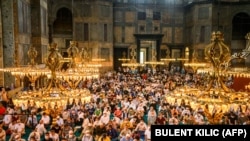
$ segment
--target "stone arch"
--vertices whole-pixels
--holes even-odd
[[[58,10],[56,13],[56,18],[54,22],[53,23],[53,33],[56,34],[72,34],[73,32],[73,19],[72,21],[73,17],[71,16],[73,16],[71,11],[67,8],[65,7],[63,7],[59,9]]]
[[[238,12],[237,14],[236,12],[232,18],[232,40],[245,40],[246,33],[247,34],[250,30],[250,14],[249,14],[246,12]]]
[[[244,49],[245,47],[246,49],[246,41],[245,37],[248,32],[250,32],[250,13],[248,9],[242,9],[240,10],[236,10],[231,13],[231,45],[232,49],[236,49],[237,50],[232,50],[232,54],[239,51]],[[235,18],[237,22],[237,17],[247,17],[248,19],[249,24],[241,27],[239,28],[246,28],[242,31],[244,32],[235,31],[238,29],[236,29],[234,24],[235,22]],[[234,65],[242,66],[246,66],[244,65],[250,66],[247,64],[250,64],[249,61],[250,63],[249,55],[246,60],[241,62],[242,63],[237,62],[234,60],[232,60],[232,67]],[[240,26],[239,24],[238,26]]]
[[[166,45],[162,45],[160,46],[161,52],[161,58],[168,58],[169,57],[170,59],[171,55],[171,51],[170,48]]]
[[[67,3],[61,3],[63,4],[56,5],[52,7],[52,15],[51,13],[52,18],[52,22],[53,24],[54,20],[56,20],[57,11],[62,8],[66,8],[70,10],[72,14],[72,17],[77,17],[74,15],[78,15],[79,11],[75,8],[72,8],[71,4]]]

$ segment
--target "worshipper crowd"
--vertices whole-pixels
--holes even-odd
[[[91,93],[91,100],[88,102],[75,99],[71,102],[69,101],[55,117],[50,114],[45,107],[39,107],[33,102],[29,101],[20,105],[14,105],[11,98],[7,96],[5,89],[2,87],[0,109],[1,124],[0,131],[0,141],[32,141],[151,141],[151,125],[180,125],[187,124],[192,125],[211,124],[208,119],[205,113],[207,106],[200,106],[193,110],[189,103],[184,100],[180,103],[170,103],[167,99],[169,93],[179,87],[186,85],[190,87],[206,87],[205,81],[206,77],[201,74],[194,74],[188,73],[183,70],[175,70],[175,69],[155,71],[146,70],[141,72],[135,72],[128,69],[122,69],[116,72],[107,72],[98,79],[88,80],[82,82],[80,87],[89,89]],[[239,107],[235,108],[229,108],[223,115],[218,124],[235,125],[246,125],[250,124],[250,107]],[[233,79],[228,79],[226,83],[229,87]],[[56,104],[52,109],[59,109]]]

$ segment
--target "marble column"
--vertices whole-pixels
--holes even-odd
[[[14,28],[18,26],[14,26],[18,23],[15,23],[17,16],[15,17],[13,16],[17,14],[17,10],[12,7],[16,6],[16,0],[2,0],[1,2],[2,26],[2,33],[3,39],[2,37],[3,47],[3,67],[10,67],[14,66],[17,60],[15,62],[15,51],[16,46],[15,45],[15,40],[16,42],[18,41],[15,37],[16,30]],[[4,85],[6,86],[10,86],[15,80],[13,76],[9,73],[5,73],[4,76]]]

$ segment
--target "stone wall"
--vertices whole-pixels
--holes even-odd
[[[36,49],[38,51],[38,55],[36,59],[38,64],[43,63],[47,53],[48,47],[48,30],[49,32],[48,25],[48,15],[47,17],[48,11],[47,4],[47,0],[35,0],[37,1],[32,1],[31,6],[31,24],[32,22],[31,31],[31,35],[32,33],[31,40],[32,44]]]
[[[53,20],[56,20],[56,14],[59,9],[65,7],[71,11],[72,15],[73,27],[73,31],[72,35],[64,34],[59,34],[53,35],[53,41],[58,44],[59,49],[61,53],[65,52],[67,50],[66,41],[67,39],[72,40],[79,42],[79,48],[85,47],[89,47],[91,51],[92,58],[101,58],[106,60],[102,63],[104,68],[111,68],[112,70],[113,64],[113,11],[112,2],[108,1],[98,0],[89,2],[87,1],[66,1],[56,0],[51,8]],[[85,30],[88,30],[88,35],[84,34]],[[73,4],[74,8],[71,8]]]
[[[0,17],[0,68],[3,68],[4,67],[3,62],[4,58],[3,60],[3,43],[2,38],[3,38],[2,34],[3,36],[2,25],[2,17]],[[4,86],[4,73],[2,72],[0,72],[0,86]],[[0,15],[2,15],[2,9],[0,6]]]
[[[15,39],[13,38],[14,36],[14,24],[15,24],[13,20],[13,1],[7,0],[2,0],[1,6],[2,22],[2,31],[3,39],[2,37],[3,45],[3,58],[4,58],[3,62],[3,66],[6,67],[10,67],[14,65],[14,55]],[[5,73],[4,76],[4,85],[6,86],[10,86],[10,84],[14,82],[14,77],[12,77],[9,73]]]

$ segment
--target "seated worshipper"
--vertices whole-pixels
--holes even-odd
[[[105,106],[103,112],[101,113],[107,113],[108,116],[110,116],[111,112],[110,111],[110,107],[109,106]],[[100,116],[99,117],[100,119]]]
[[[62,134],[61,135],[64,139],[67,135],[68,136],[70,130],[74,130],[73,129],[69,124],[64,124],[64,126],[61,131]]]
[[[107,115],[107,113],[103,113],[103,114],[100,119],[101,122],[106,125],[108,124],[110,120],[110,116]]]
[[[33,114],[29,115],[28,120],[27,118],[26,126],[30,128],[34,127],[38,124],[38,120],[36,115],[31,115]]]
[[[12,116],[12,121],[16,121],[21,118],[19,116],[17,113],[15,108],[15,111]]]
[[[52,138],[53,141],[60,141],[59,135],[54,131],[56,130],[50,130],[49,133],[49,137]]]
[[[69,140],[65,138],[61,138],[61,141],[67,141]]]
[[[100,118],[94,117],[93,122],[94,120],[93,125],[95,127],[96,127],[100,125],[101,123],[99,119]]]
[[[0,141],[5,141],[6,139],[6,134],[5,130],[1,127],[0,128]]]
[[[84,117],[81,128],[83,131],[85,127],[87,127],[90,122],[90,120],[87,115],[84,115]],[[74,132],[75,132],[79,129],[78,125],[76,128],[75,126]]]
[[[38,133],[39,131],[40,136],[44,135],[45,132],[46,134],[47,130],[44,125],[43,120],[40,120],[38,124],[36,126]]]
[[[62,117],[61,116],[57,116],[56,119],[56,124],[57,122],[58,126],[63,127],[64,123],[64,121]]]
[[[189,109],[189,107],[187,107],[182,111],[181,116],[188,115],[192,114],[191,113]]]
[[[125,126],[121,131],[119,135],[120,139],[127,135],[128,134],[130,134],[131,136],[132,132],[128,127],[129,126]]]
[[[70,116],[70,112],[66,109],[62,112],[62,117],[65,122]]]
[[[111,141],[110,137],[106,135],[108,134],[105,133],[103,134],[102,134],[100,138],[95,141]]]
[[[87,131],[90,132],[91,136],[93,134],[94,130],[94,128],[92,124],[90,123],[89,122],[88,126],[83,129],[80,136],[81,138]]]
[[[70,116],[72,124],[72,127],[75,126],[75,125],[77,121],[78,116],[76,111],[74,110],[72,110]]]
[[[31,136],[33,137],[30,137],[28,141],[38,141],[34,138],[36,137]]]
[[[37,128],[36,128],[29,134],[28,141],[31,141],[33,137],[35,140],[36,141],[40,141],[40,134],[37,130]]]
[[[113,141],[117,141],[119,136],[117,129],[113,128],[112,125],[109,125],[105,128],[107,128],[107,134],[111,139]]]
[[[6,113],[3,118],[3,124],[2,124],[4,128],[8,128],[8,127],[12,120],[12,116],[7,109]]]
[[[43,120],[43,123],[46,129],[47,128],[50,126],[50,117],[45,111],[42,115],[41,119],[39,120]]]
[[[64,123],[64,125],[67,124],[73,128],[75,127],[75,125],[74,120],[73,120],[70,118],[68,118]]]
[[[26,124],[28,119],[28,115],[24,114],[26,113],[21,112],[20,114],[22,115],[19,115],[19,119],[20,119],[22,123]]]
[[[84,113],[80,108],[77,113],[78,115],[76,124],[78,125],[82,125],[84,117]]]
[[[140,136],[136,136],[132,138],[135,140],[132,141],[144,141],[140,139]]]
[[[122,117],[122,112],[120,108],[120,107],[117,106],[116,110],[114,112],[114,116],[119,118],[120,120]]]
[[[133,124],[128,118],[124,118],[120,123],[120,128],[121,130],[125,128],[125,126],[130,129],[133,129],[134,128]]]
[[[144,135],[146,128],[147,130],[147,125],[146,124],[143,120],[142,118],[139,123],[137,125],[135,129],[136,132],[137,130],[140,135],[140,139],[141,137],[143,140],[145,135]]]
[[[130,129],[134,128],[133,127],[133,124],[130,122],[128,118],[124,118],[124,119],[122,122],[121,120],[120,127],[121,130],[125,128],[125,126]]]
[[[19,134],[15,136],[14,140],[17,141],[27,141],[25,139],[21,138],[21,135]]]
[[[25,133],[25,124],[23,123],[18,119],[16,125],[15,123],[15,127],[14,127],[16,131],[17,129],[17,131],[20,135],[24,135]]]
[[[162,113],[159,113],[158,117],[156,119],[156,124],[159,125],[166,125],[166,119]]]
[[[178,125],[179,124],[179,120],[177,118],[177,114],[174,114],[170,119],[169,117],[169,122],[168,120],[169,125]]]
[[[84,136],[83,134],[82,138],[79,139],[82,141],[94,141],[93,135],[89,132],[91,131],[85,131]]]
[[[47,131],[44,135],[44,137],[43,141],[52,141],[54,140],[50,137],[50,133],[48,132]]]
[[[102,113],[102,111],[100,107],[98,105],[94,112],[94,116],[97,117],[101,117]]]
[[[186,115],[182,116],[181,121],[180,123],[184,125],[193,124],[193,121],[190,120],[191,115],[185,114]]]
[[[18,133],[16,129],[14,130],[13,130],[10,136],[9,141],[15,141],[15,137],[16,135],[20,135],[20,133]]]
[[[0,102],[0,118],[2,121],[4,114],[5,116],[6,110],[6,109],[3,104],[4,103]]]
[[[70,130],[67,136],[65,136],[65,139],[67,139],[67,141],[76,141],[77,139],[76,135],[74,134],[73,130]]]
[[[248,122],[248,117],[246,116],[244,112],[240,112],[239,115],[238,119],[238,123],[241,125],[246,125],[247,120]]]
[[[133,141],[133,139],[131,135],[132,134],[127,134],[121,138],[120,141]]]
[[[205,123],[205,119],[204,118],[201,114],[198,113],[194,115],[194,119],[195,123],[201,125]]]
[[[121,119],[118,117],[113,117],[112,121],[115,122],[116,125],[119,126],[121,122]]]
[[[144,134],[145,134],[145,141],[150,141],[151,139],[151,126],[149,124],[148,126]]]
[[[99,123],[101,124],[96,125],[93,130],[93,133],[95,140],[99,140],[100,137],[105,133],[106,133],[106,128],[103,123]]]
[[[130,118],[130,119],[134,117],[136,112],[135,111],[134,109],[130,108],[128,110],[128,118]]]
[[[54,122],[56,123],[53,123],[50,129],[52,130],[53,129],[57,134],[61,135],[62,129],[62,127],[57,124],[59,123]]]
[[[11,122],[8,127],[6,131],[7,136],[8,135],[12,134],[12,133],[15,129],[15,127],[16,121],[11,121]]]
[[[0,93],[1,97],[1,100],[4,104],[5,106],[9,101],[7,92],[4,87],[3,89],[2,87],[1,95]]]
[[[147,116],[148,114],[148,124],[153,125],[154,125],[156,120],[157,116],[156,112],[153,106],[150,106],[150,111],[149,109]]]
[[[21,111],[25,113],[28,113],[28,107],[25,103],[21,103]]]

